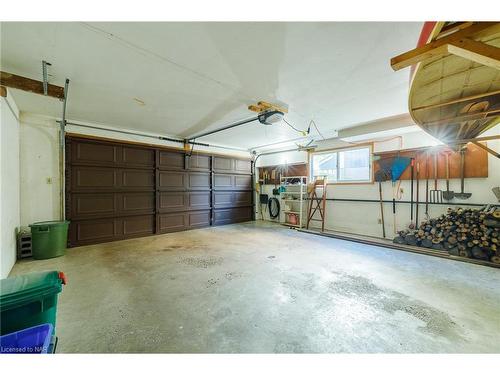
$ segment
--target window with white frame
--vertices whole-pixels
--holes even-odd
[[[371,146],[362,147],[343,149],[333,151],[313,153],[311,157],[311,176],[314,180],[317,177],[326,176],[328,182],[338,183],[355,182],[371,182]]]

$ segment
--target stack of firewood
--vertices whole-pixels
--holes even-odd
[[[407,229],[399,232],[392,242],[396,243],[424,247],[447,252],[452,255],[489,261],[500,264],[500,209],[494,207],[486,206],[481,209],[461,208],[454,209],[448,208],[446,214],[424,221],[415,229]]]

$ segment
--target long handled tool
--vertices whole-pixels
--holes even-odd
[[[382,189],[382,185],[380,181],[379,184],[379,198],[380,202],[381,220],[383,234],[383,238],[386,238],[385,227],[384,215],[383,204]]]
[[[429,209],[428,211],[429,205],[429,156],[427,152],[425,156],[426,160],[426,167],[425,165],[426,173],[426,186],[425,205],[425,219],[428,220],[429,218]]]
[[[416,164],[416,206],[415,225],[417,229],[419,226],[419,186],[420,168],[420,164],[418,161]]]
[[[455,195],[453,191],[450,191],[449,186],[449,155],[448,151],[445,155],[446,159],[446,188],[447,190],[443,192],[443,198],[448,201],[453,199]]]
[[[393,162],[393,158],[388,158],[384,159],[377,159],[379,166],[379,170],[375,174],[375,179],[379,184],[379,198],[381,217],[382,230],[383,234],[383,238],[386,238],[385,225],[383,205],[382,184],[383,181],[387,181],[391,179],[391,166]]]
[[[430,202],[433,203],[442,203],[443,196],[442,195],[442,190],[438,190],[437,185],[438,173],[437,169],[438,165],[437,161],[438,159],[437,151],[434,155],[434,184],[434,189],[429,191],[430,197]]]
[[[410,220],[411,226],[413,223],[413,209],[414,199],[413,201],[414,193],[414,171],[415,159],[411,157],[410,168],[411,166],[410,171],[411,175],[410,180],[411,178],[410,198]]]
[[[399,184],[396,184],[396,181],[399,180],[402,174],[406,169],[410,163],[411,159],[407,157],[401,157],[397,156],[394,161],[391,168],[391,176],[393,191],[393,225],[394,233],[397,234],[396,215],[396,197],[398,197],[398,201],[400,199],[398,189],[399,191]]]
[[[460,150],[461,158],[461,192],[459,193],[455,193],[455,197],[458,199],[467,199],[471,197],[472,193],[465,193],[464,190],[464,180],[465,160],[465,156],[466,148],[464,148]]]

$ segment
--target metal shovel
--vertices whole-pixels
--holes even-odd
[[[498,200],[499,203],[500,201],[500,187],[496,187],[492,188],[493,193],[494,193]]]
[[[446,158],[446,188],[447,190],[443,192],[443,198],[448,201],[453,199],[455,195],[455,193],[449,189],[449,154],[447,153],[445,154]]]
[[[434,189],[429,191],[429,196],[431,204],[432,203],[442,203],[443,195],[443,191],[437,189],[437,181],[438,177],[437,166],[438,165],[437,161],[438,157],[436,152],[434,155]]]
[[[471,197],[472,193],[465,193],[464,190],[464,180],[465,160],[465,154],[466,150],[465,148],[460,150],[461,158],[461,192],[459,193],[455,193],[454,196],[458,199],[467,199]]]

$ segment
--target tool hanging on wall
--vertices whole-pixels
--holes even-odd
[[[464,177],[465,171],[465,153],[467,148],[465,147],[460,150],[461,164],[461,170],[460,174],[461,182],[461,192],[459,193],[455,193],[455,197],[458,199],[467,199],[471,197],[472,193],[465,193],[464,190],[464,183],[465,175]]]
[[[391,169],[391,176],[393,192],[393,229],[395,234],[397,233],[396,214],[396,199],[399,200],[402,198],[400,191],[400,186],[401,182],[400,177],[410,164],[411,160],[409,157],[405,157],[397,156],[394,160]],[[398,184],[395,182],[398,181]]]
[[[413,224],[413,220],[414,192],[414,179],[415,159],[411,157],[410,166],[410,178],[411,182],[410,189],[410,226],[414,225]]]
[[[425,164],[426,174],[426,188],[425,186],[426,191],[425,198],[425,219],[427,220],[430,218],[429,213],[429,174],[430,176],[429,169],[429,155],[427,151],[425,154],[425,160],[426,166]]]
[[[449,153],[447,152],[445,153],[446,171],[446,188],[447,190],[443,192],[443,198],[448,201],[452,200],[453,199],[455,195],[453,191],[450,190],[449,185],[450,172],[449,171],[450,167],[449,160]]]
[[[433,203],[442,203],[443,199],[443,192],[442,190],[438,190],[437,182],[438,178],[438,152],[434,152],[434,165],[433,169],[434,177],[434,189],[429,191],[430,198],[430,202]]]
[[[389,158],[381,159],[380,156],[377,160],[379,165],[379,169],[375,174],[375,179],[379,184],[379,200],[381,216],[381,220],[382,228],[383,238],[386,238],[385,225],[383,205],[382,182],[391,180],[391,166],[395,158]]]
[[[496,197],[499,203],[500,201],[500,187],[496,187],[492,188],[492,191]]]
[[[419,188],[420,168],[420,162],[417,162],[416,165],[416,208],[415,221],[415,225],[418,229],[419,225]]]

